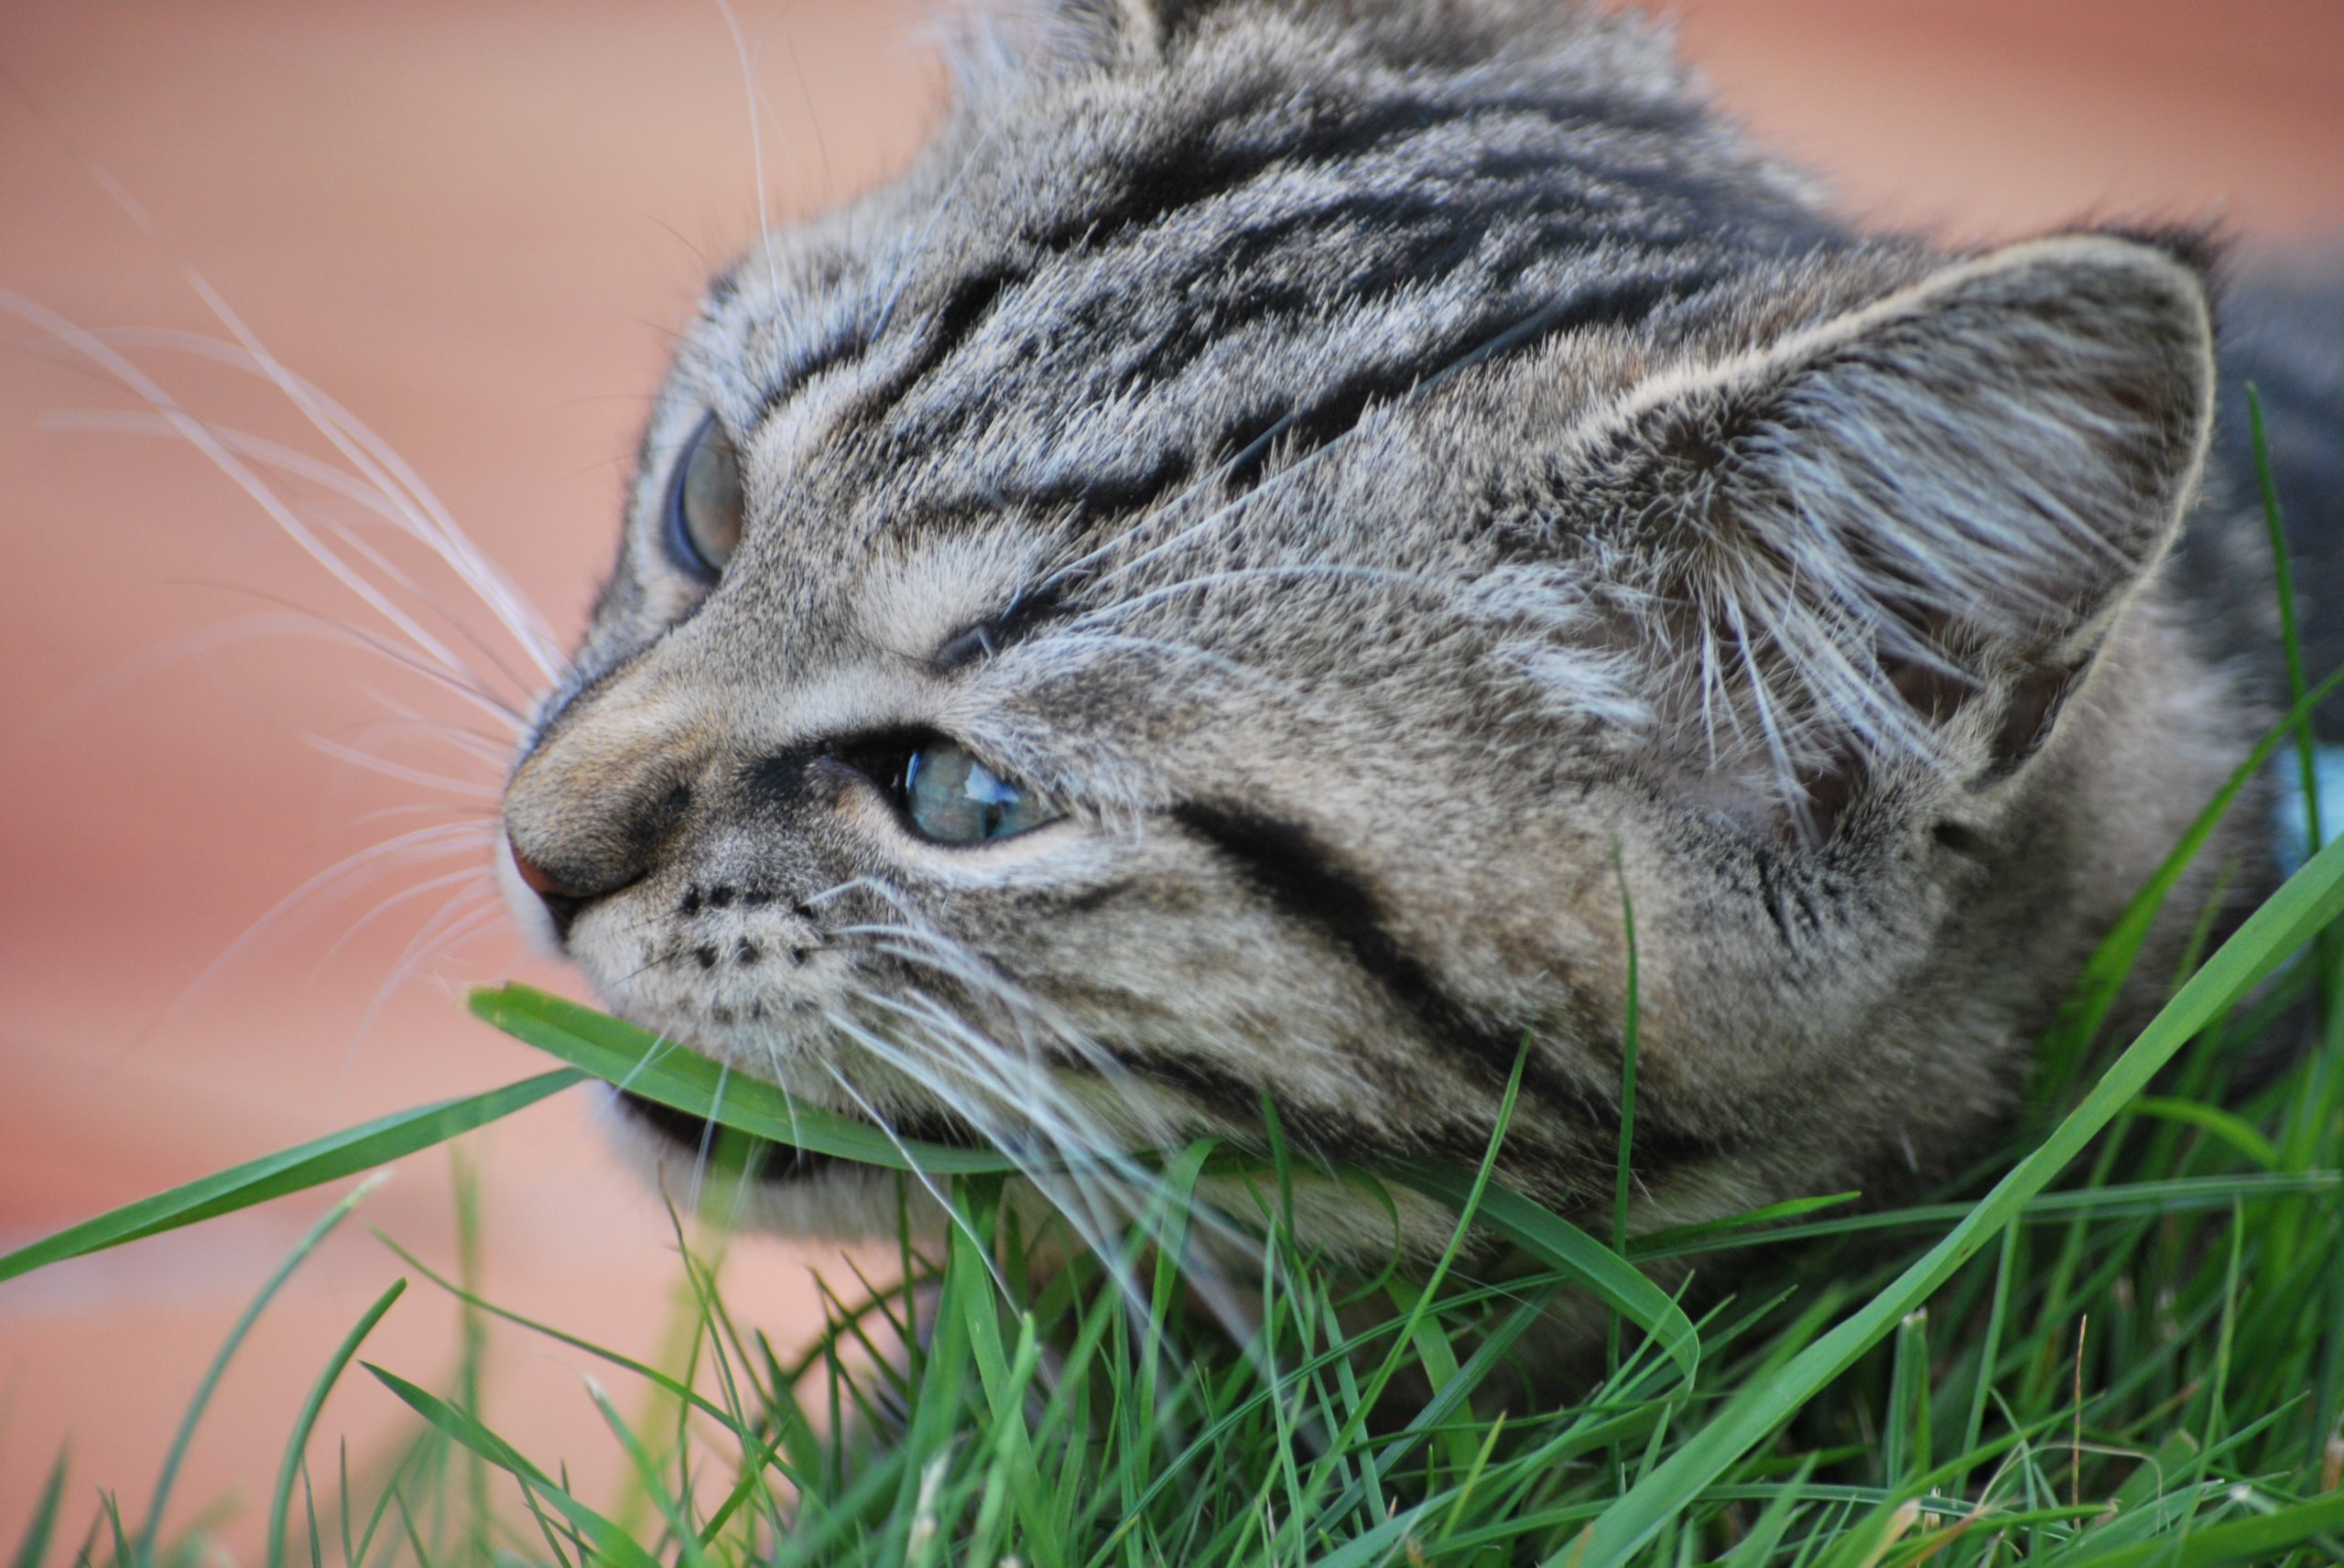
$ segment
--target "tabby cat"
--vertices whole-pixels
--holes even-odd
[[[1480,1159],[1520,1058],[1502,1177],[1568,1215],[1608,1211],[1615,1180],[1633,905],[1640,1038],[1634,1225],[1682,1224],[1806,1193],[1907,1193],[1976,1157],[2017,1105],[2036,1039],[2115,914],[2269,724],[2267,552],[2248,471],[2218,456],[2210,245],[2191,232],[2071,232],[1979,254],[1850,230],[1806,180],[1720,120],[1648,23],[1551,0],[1062,0],[971,25],[956,49],[957,105],[900,179],[830,217],[771,233],[709,289],[649,422],[617,563],[570,670],[542,705],[505,797],[513,902],[619,1012],[812,1101],[923,1138],[1097,1151],[1261,1134],[1265,1095],[1295,1146],[1330,1163]],[[2337,554],[2339,378],[2314,333],[2258,339],[2312,571]],[[2275,882],[2270,801],[2239,807],[2169,903],[2136,972],[2168,977],[2208,903],[2233,922]],[[895,1225],[892,1177],[806,1155],[765,1170],[762,1219],[795,1233],[853,1235]],[[1448,1217],[1327,1180],[1299,1195],[1308,1238],[1367,1253],[1438,1244]],[[700,1126],[630,1099],[636,1142],[697,1148]]]

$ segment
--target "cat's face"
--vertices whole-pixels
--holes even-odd
[[[2199,283],[2161,250],[2108,239],[2056,241],[1965,264],[1841,235],[1783,174],[1713,124],[1656,50],[1622,24],[1508,18],[1497,5],[1364,24],[1236,5],[1091,18],[968,97],[903,181],[830,220],[773,237],[711,291],[652,416],[616,568],[570,676],[548,699],[505,799],[514,899],[621,1013],[812,1100],[924,1137],[1124,1149],[1259,1131],[1265,1096],[1297,1147],[1333,1160],[1479,1159],[1518,1054],[1525,1070],[1504,1167],[1551,1203],[1610,1201],[1634,900],[1643,1028],[1638,1163],[1653,1216],[1702,1215],[1902,1160],[1941,1167],[2009,1103],[2019,1053],[2058,976],[2008,970],[2009,867],[2062,852],[2046,790],[2074,787],[2076,744],[2052,728],[2166,543],[2198,460],[2209,372]],[[789,1227],[852,1230],[891,1221],[893,1187],[835,1166],[773,1183],[770,1215]],[[2031,909],[2064,964],[2094,916],[2056,878]],[[1384,1209],[1328,1191],[1312,1223],[1365,1246],[1391,1237]]]

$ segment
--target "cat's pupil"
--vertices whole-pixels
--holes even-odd
[[[1006,837],[1036,827],[1060,816],[1038,793],[995,774],[957,743],[940,741],[926,744],[911,754],[905,766],[903,787],[906,810],[915,827],[926,836],[945,843],[975,843]]]
[[[692,438],[674,491],[672,537],[687,568],[711,579],[722,572],[737,547],[742,531],[744,500],[737,453],[728,436],[711,415],[704,420]]]

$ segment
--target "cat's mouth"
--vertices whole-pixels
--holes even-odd
[[[708,1119],[623,1088],[617,1095],[623,1111],[696,1158],[715,1148],[718,1127]],[[762,1184],[783,1185],[814,1179],[840,1169],[866,1169],[858,1162],[830,1154],[758,1141],[747,1169]],[[917,1119],[892,1125],[887,1130],[903,1139],[975,1151],[986,1146],[977,1133],[954,1119],[940,1116]]]

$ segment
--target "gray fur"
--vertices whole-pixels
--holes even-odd
[[[652,418],[618,568],[510,784],[505,822],[517,853],[583,898],[565,946],[615,1010],[813,1099],[919,1130],[1094,1148],[1256,1130],[1262,1092],[1299,1142],[1329,1161],[1477,1157],[1520,1041],[1531,1042],[1505,1173],[1567,1212],[1610,1201],[1624,1008],[1623,878],[1642,937],[1638,1224],[1681,1223],[1807,1192],[1905,1192],[1971,1158],[2013,1109],[2037,1038],[2085,954],[2268,719],[2162,567],[2201,478],[2214,386],[2206,284],[2187,243],[2078,233],[1973,257],[1845,230],[1810,189],[1715,116],[1642,23],[1528,0],[1337,5],[1067,0],[971,25],[960,107],[902,179],[830,218],[774,234],[711,289]],[[923,842],[853,762],[857,741],[911,731],[943,733],[1065,806],[1061,822],[975,849]],[[711,592],[670,560],[660,532],[673,455],[711,408],[744,454],[750,514],[743,547]],[[2250,806],[2179,888],[2138,972],[2166,976],[2205,899],[2241,913],[2270,886],[2270,854]],[[892,1218],[880,1189],[837,1173],[772,1186],[775,1224],[847,1232]],[[1329,1185],[1307,1200],[1322,1236],[1369,1249],[1393,1239],[1384,1211]],[[1405,1242],[1428,1245],[1438,1220],[1409,1210]]]

